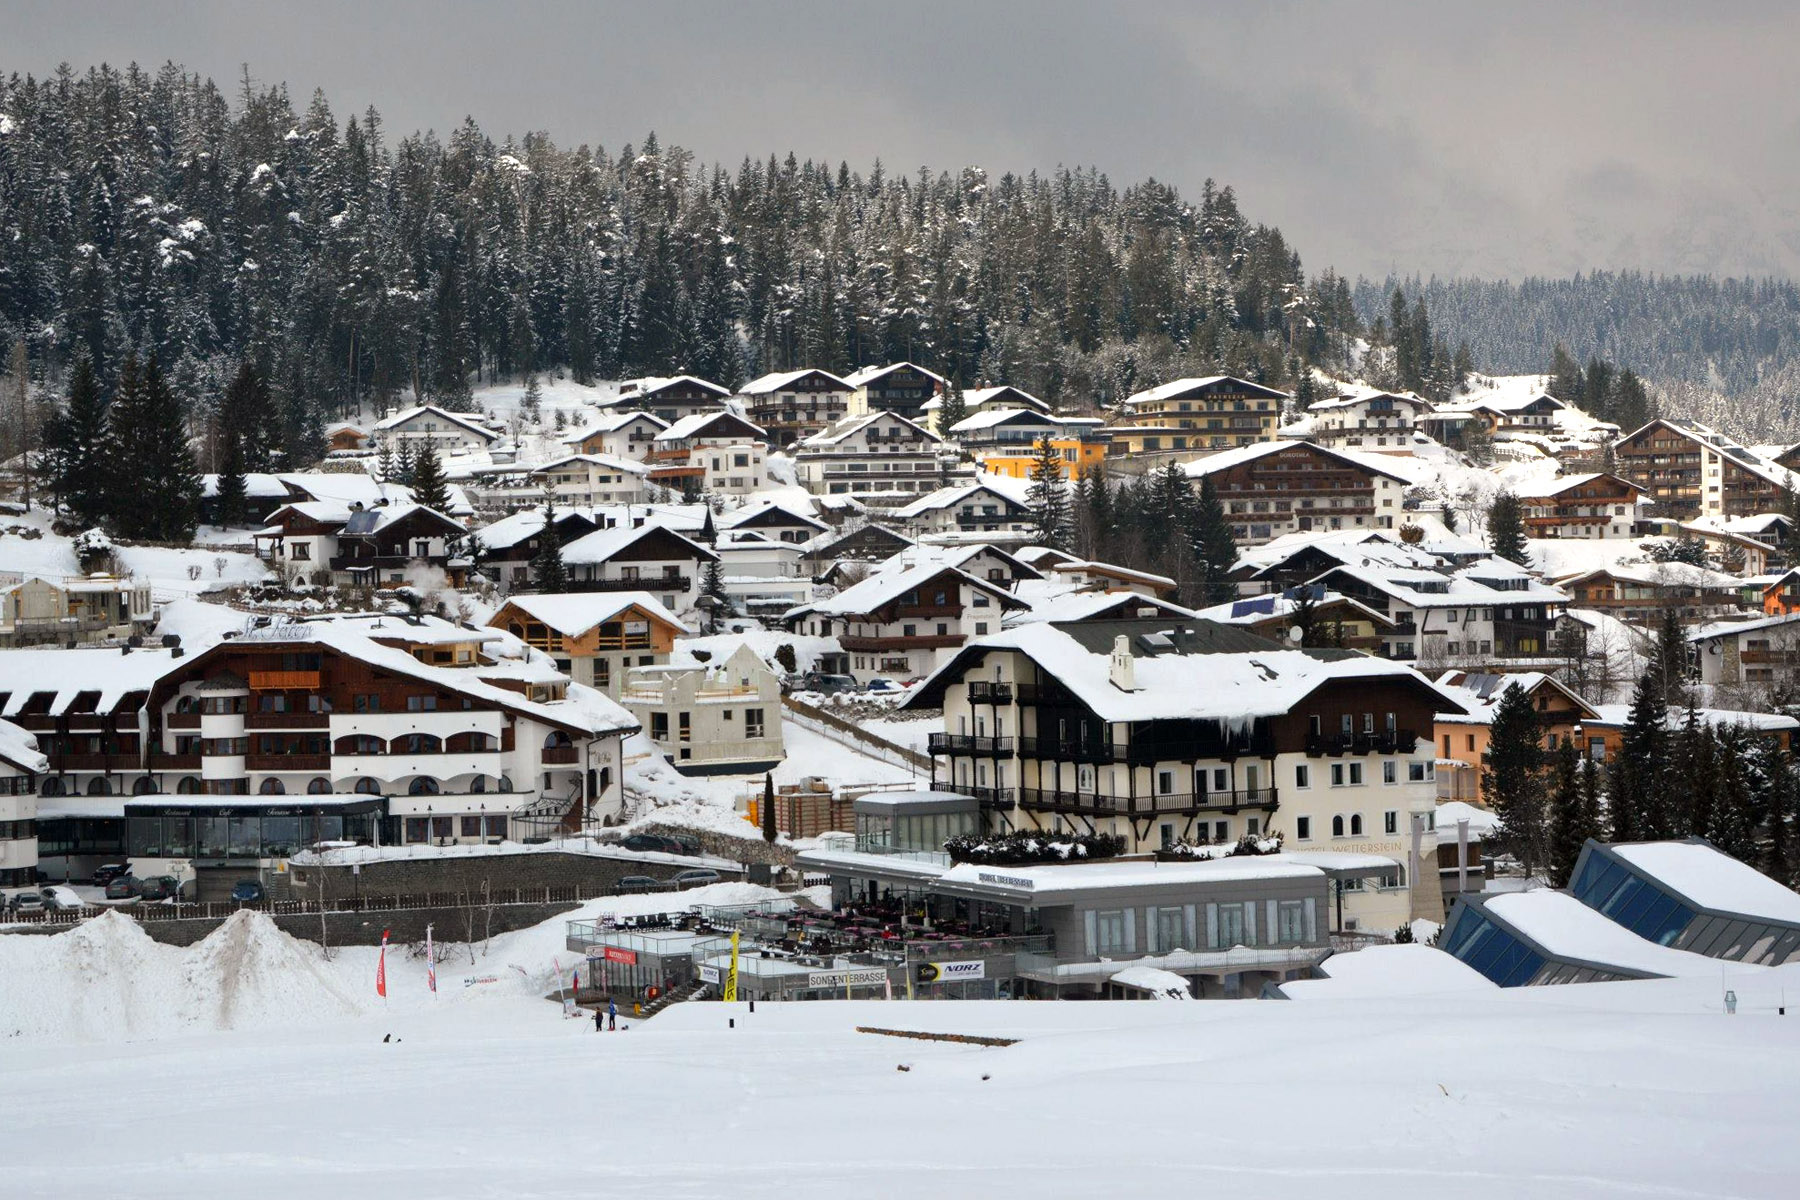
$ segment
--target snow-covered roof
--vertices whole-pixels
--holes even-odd
[[[1498,828],[1500,821],[1498,815],[1491,811],[1463,801],[1445,801],[1436,805],[1435,824],[1441,844],[1455,844],[1458,823],[1465,820],[1469,822],[1469,836],[1471,840],[1481,840]]]
[[[912,590],[947,574],[998,599],[1002,608],[1024,606],[1002,587],[973,576],[957,568],[936,561],[878,571],[834,596],[802,606],[809,611],[827,615],[857,616],[873,612]]]
[[[1548,674],[1534,671],[1500,674],[1450,670],[1442,673],[1435,681],[1437,687],[1460,702],[1467,715],[1446,715],[1442,718],[1464,724],[1491,724],[1494,713],[1504,694],[1512,687],[1522,688],[1529,694],[1543,687],[1559,692],[1574,704],[1578,713],[1591,718],[1597,711],[1575,692]]]
[[[615,432],[637,421],[648,421],[660,430],[668,428],[668,423],[650,413],[639,410],[629,410],[602,414],[584,430],[561,439],[564,444],[578,444],[598,434]]]
[[[1800,924],[1800,894],[1699,839],[1680,841],[1611,844],[1613,854],[1705,909]]]
[[[1627,441],[1648,429],[1659,425],[1673,432],[1689,438],[1713,450],[1739,467],[1777,486],[1790,491],[1800,490],[1800,474],[1763,458],[1723,433],[1695,421],[1658,417],[1625,437]]]
[[[1244,631],[1203,621],[1176,623],[1134,621],[1093,625],[1024,624],[973,639],[913,691],[904,704],[921,704],[962,674],[964,659],[992,650],[1018,651],[1105,721],[1120,722],[1177,719],[1206,720],[1236,724],[1258,717],[1286,714],[1318,688],[1336,680],[1398,680],[1424,690],[1439,706],[1454,710],[1458,706],[1420,673],[1401,663],[1349,651],[1288,649]],[[1135,691],[1124,691],[1112,683],[1111,654],[1115,637],[1126,636],[1134,659]]]
[[[1164,969],[1143,965],[1135,965],[1119,971],[1110,976],[1111,982],[1145,991],[1154,999],[1193,999],[1191,987],[1184,977]]]
[[[1615,967],[1634,973],[1663,977],[1719,976],[1720,961],[1695,953],[1669,948],[1647,940],[1565,893],[1548,889],[1493,895],[1483,901],[1486,911],[1542,947],[1555,958]],[[1758,972],[1767,968],[1733,963],[1733,971]]]
[[[1695,643],[1703,643],[1723,637],[1734,637],[1745,633],[1762,632],[1790,626],[1800,631],[1800,612],[1746,621],[1724,621],[1702,625],[1688,634],[1688,641]]]
[[[1785,715],[1727,709],[1695,708],[1697,721],[1712,726],[1740,726],[1753,731],[1767,733],[1800,730],[1800,720]],[[1595,714],[1587,723],[1591,725],[1622,728],[1629,723],[1630,704],[1594,704],[1590,706]],[[1666,725],[1670,730],[1681,728],[1686,721],[1686,710],[1675,706],[1668,713]]]
[[[1198,389],[1226,382],[1238,385],[1238,390],[1259,394],[1272,398],[1288,398],[1288,394],[1235,377],[1220,375],[1183,378],[1132,394],[1124,402],[1128,407],[1180,398]]]
[[[1316,867],[1274,860],[1268,856],[1237,855],[1223,858],[1175,862],[1131,860],[1046,864],[995,866],[970,863],[955,864],[939,877],[943,884],[962,884],[1041,895],[1102,889],[1185,886],[1270,880],[1316,878],[1324,874]]]
[[[619,591],[612,592],[512,595],[501,608],[515,608],[566,636],[578,636],[634,607],[683,634],[694,632],[662,604],[657,597],[645,591]]]
[[[1403,466],[1399,461],[1407,456],[1367,454],[1321,445],[1288,441],[1266,441],[1224,450],[1183,463],[1181,468],[1190,479],[1196,479],[1234,468],[1274,454],[1302,447],[1319,455],[1369,473],[1385,476],[1407,484],[1416,483],[1425,465]]]
[[[247,472],[244,476],[246,497],[259,499],[286,498],[290,493],[281,476],[273,473]],[[202,474],[201,481],[203,498],[216,498],[218,491],[218,482],[221,476],[217,474]]]
[[[1413,393],[1399,393],[1370,389],[1364,389],[1317,401],[1308,406],[1308,412],[1321,412],[1352,408],[1379,399],[1394,401],[1417,410],[1427,410],[1431,408],[1430,402]]]
[[[564,562],[569,565],[592,565],[606,562],[644,538],[656,533],[663,533],[679,540],[697,561],[708,562],[716,558],[712,551],[688,538],[682,533],[658,522],[648,522],[640,526],[599,529],[565,545],[562,551]]]
[[[1096,560],[1085,561],[1059,562],[1051,565],[1048,570],[1054,575],[1090,574],[1172,590],[1178,585],[1172,578]]]
[[[1542,479],[1529,480],[1513,485],[1511,490],[1515,496],[1521,499],[1533,499],[1554,497],[1597,480],[1609,480],[1641,493],[1646,493],[1646,489],[1622,477],[1606,472],[1590,472]]]
[[[1290,999],[1302,1000],[1380,998],[1494,990],[1497,985],[1450,954],[1431,946],[1412,943],[1371,946],[1352,952],[1334,954],[1314,968],[1325,978],[1285,982],[1279,985],[1281,994]]]
[[[888,364],[865,366],[845,377],[845,382],[853,388],[862,388],[899,369],[908,368],[925,375],[934,381],[941,387],[947,382],[943,376],[907,361]]]
[[[973,410],[1004,399],[1009,406],[1021,405],[1047,412],[1052,408],[1049,404],[1036,396],[1010,385],[964,389],[961,394],[966,409]],[[944,398],[940,395],[934,397],[922,406],[925,411],[941,411]]]
[[[1558,578],[1555,582],[1560,587],[1598,576],[1607,576],[1624,582],[1657,587],[1677,587],[1735,591],[1745,583],[1740,577],[1678,561],[1630,564],[1617,563]]]
[[[635,403],[643,397],[650,396],[678,385],[691,385],[703,390],[712,392],[722,398],[731,394],[729,389],[713,382],[690,375],[680,375],[673,377],[648,376],[629,382],[637,384],[636,390],[622,394],[617,403]]]
[[[716,436],[728,436],[736,438],[766,438],[765,430],[733,412],[721,409],[717,411],[694,413],[681,418],[656,434],[653,440],[660,443],[676,442],[705,435],[709,426],[724,422],[744,428],[740,429],[734,428]]]
[[[378,421],[374,427],[377,431],[396,429],[423,415],[430,415],[444,420],[489,442],[497,440],[499,436],[496,432],[479,423],[475,418],[467,414],[453,413],[433,405],[423,405],[411,408]]]
[[[603,454],[574,454],[565,456],[532,468],[529,473],[534,475],[547,473],[567,466],[572,463],[582,463],[636,475],[647,475],[651,468],[645,463]]]
[[[1150,618],[1177,621],[1191,619],[1197,615],[1193,611],[1163,599],[1127,591],[1096,591],[1083,589],[1029,600],[1030,609],[1007,615],[1007,623],[1048,622],[1080,622],[1105,618],[1122,619]]]
[[[1498,589],[1484,583],[1469,572],[1481,572],[1491,577],[1503,579],[1512,578],[1509,574],[1494,575],[1489,566],[1505,560],[1488,560],[1477,566],[1452,572],[1399,568],[1339,566],[1322,573],[1315,582],[1350,579],[1389,596],[1393,601],[1419,609],[1461,607],[1472,605],[1516,605],[1524,603],[1567,604],[1569,597],[1559,589],[1534,581],[1521,588]],[[1446,591],[1435,590],[1440,585],[1446,585]]]
[[[23,771],[34,773],[42,773],[48,769],[48,759],[39,751],[36,735],[9,721],[0,720],[0,759]]]
[[[778,391],[812,375],[820,376],[846,391],[854,390],[854,385],[831,373],[815,367],[797,370],[765,374],[741,386],[738,390],[741,395],[760,395]]]
[[[988,483],[980,483],[937,489],[896,510],[894,516],[900,519],[910,519],[926,513],[953,506],[981,493],[985,492],[1010,505],[1023,507],[1020,502]]]
[[[821,532],[829,530],[831,526],[811,515],[797,510],[791,502],[774,500],[759,503],[752,502],[721,516],[716,523],[718,529],[734,529],[751,521],[762,518],[772,513],[787,518],[793,523],[807,526]]]
[[[940,437],[923,426],[898,413],[886,411],[879,411],[843,417],[828,428],[806,438],[799,442],[801,446],[825,447],[837,444],[867,427],[884,422],[901,424],[916,430],[925,441],[935,443],[943,441]]]
[[[1243,598],[1200,610],[1195,613],[1198,618],[1234,625],[1255,625],[1291,616],[1302,609],[1302,600],[1296,595],[1281,594]],[[1380,628],[1392,627],[1395,622],[1384,614],[1340,593],[1321,589],[1309,589],[1318,592],[1313,602],[1318,609],[1341,606],[1355,610],[1358,615]]]
[[[545,522],[545,509],[541,506],[519,510],[476,530],[476,536],[485,550],[492,551],[509,549],[541,533]],[[572,516],[592,519],[591,511],[578,507],[566,507],[555,510],[559,521]]]
[[[949,428],[952,433],[966,433],[1007,424],[1020,423],[1050,428],[1069,427],[1098,427],[1104,423],[1101,418],[1061,417],[1042,411],[1029,408],[1002,408],[988,407],[975,412]]]
[[[109,713],[131,692],[146,692],[179,661],[166,649],[146,649],[123,653],[109,649],[20,649],[0,651],[0,693],[6,697],[0,716],[16,719],[35,695],[50,694],[48,707],[40,710],[52,716],[63,716],[83,693],[95,693],[94,712]]]

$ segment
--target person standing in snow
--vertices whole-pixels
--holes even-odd
[[[616,1031],[616,1015],[617,1011],[615,1002],[609,998],[607,1007],[608,1031]]]
[[[603,1031],[605,1014],[597,1004],[594,1015],[595,1032]]]

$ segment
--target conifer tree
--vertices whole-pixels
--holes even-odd
[[[1753,863],[1757,855],[1755,805],[1748,773],[1750,750],[1749,735],[1741,724],[1719,727],[1714,733],[1712,763],[1713,778],[1709,782],[1710,802],[1706,824],[1692,831],[1702,834],[1720,850],[1746,863]]]
[[[1677,612],[1673,607],[1663,611],[1653,651],[1649,674],[1654,677],[1666,703],[1672,705],[1688,703],[1690,661],[1688,640]]]
[[[720,630],[723,616],[731,610],[730,600],[725,581],[722,559],[715,557],[706,566],[702,584],[702,597],[710,602],[704,606],[707,633],[716,633]]]
[[[414,461],[410,484],[415,502],[443,514],[449,507],[448,483],[434,444],[427,440],[420,448]]]
[[[766,843],[772,844],[776,842],[779,835],[775,807],[775,791],[772,779],[772,773],[765,773],[765,785],[759,813],[762,836]]]
[[[558,516],[552,499],[547,496],[544,508],[544,525],[539,537],[539,548],[532,561],[531,568],[538,590],[543,593],[558,594],[568,591],[568,575],[562,552],[561,535],[557,525]]]
[[[221,470],[225,451],[224,443],[235,438],[246,471],[270,471],[277,448],[274,405],[269,389],[252,362],[242,361],[219,401],[217,416]]]
[[[56,502],[86,529],[102,524],[107,516],[107,485],[111,475],[105,457],[108,444],[109,405],[91,361],[85,355],[77,360],[71,374],[66,405],[51,418],[45,433],[45,475]]]
[[[1791,823],[1795,815],[1796,783],[1792,757],[1777,743],[1767,750],[1766,769],[1767,774],[1765,812],[1766,828],[1759,868],[1765,874],[1789,887],[1794,883],[1794,837]]]
[[[1489,508],[1487,517],[1489,545],[1496,556],[1522,566],[1530,564],[1520,504],[1517,497],[1511,491],[1502,491],[1495,498]]]
[[[1502,693],[1490,725],[1489,744],[1483,758],[1481,788],[1484,803],[1498,815],[1503,842],[1520,861],[1529,879],[1535,868],[1544,862],[1547,842],[1546,812],[1541,775],[1543,768],[1542,729],[1524,686],[1508,686]]]
[[[110,415],[108,458],[114,466],[114,493],[109,505],[114,530],[123,536],[170,542],[190,542],[197,522],[202,486],[178,399],[166,384],[156,358],[152,357],[140,375],[134,357],[128,357]]]
[[[1660,802],[1656,793],[1671,786],[1667,777],[1669,761],[1666,700],[1659,684],[1648,671],[1638,679],[1622,737],[1620,755],[1609,771],[1608,810],[1609,840],[1616,842],[1641,840],[1654,835],[1646,831],[1657,822],[1653,810]]]
[[[247,516],[247,490],[242,438],[234,434],[227,434],[225,440],[224,456],[216,481],[214,503],[216,523],[221,527],[229,527],[243,523]]]
[[[1681,728],[1670,740],[1669,786],[1655,792],[1656,803],[1646,809],[1648,816],[1640,835],[1646,838],[1670,838],[1705,832],[1711,823],[1717,774],[1716,752],[1718,748],[1711,725],[1700,720],[1697,710],[1689,701]]]
[[[1034,540],[1040,545],[1062,548],[1067,544],[1070,522],[1070,504],[1061,455],[1048,436],[1040,440],[1030,475],[1031,484],[1027,496],[1027,505],[1034,518]]]
[[[1230,576],[1239,556],[1236,541],[1211,476],[1206,475],[1201,478],[1198,494],[1191,507],[1192,521],[1191,537],[1194,557],[1200,568],[1204,600],[1210,606],[1233,600],[1237,590]]]
[[[380,479],[385,482],[398,482],[398,464],[391,443],[384,440],[379,447],[377,458],[377,472]]]
[[[969,415],[960,386],[952,379],[946,385],[940,404],[937,423],[939,435],[947,440],[952,437],[951,430]]]
[[[1548,871],[1549,886],[1560,889],[1566,887],[1585,841],[1597,832],[1585,822],[1582,767],[1573,738],[1564,738],[1557,747],[1551,784],[1550,813],[1551,844]]]

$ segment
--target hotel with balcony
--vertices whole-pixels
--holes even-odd
[[[1416,916],[1443,919],[1435,868],[1415,872],[1413,863],[1434,861],[1435,763],[1430,736],[1437,713],[1458,708],[1415,670],[1351,651],[1294,649],[1208,621],[1138,621],[1028,624],[970,641],[906,699],[906,708],[944,707],[944,731],[930,736],[934,787],[979,798],[988,828],[1117,833],[1138,853],[1182,842],[1215,844],[1279,834],[1289,851],[1333,851],[1385,857],[1392,865],[1377,878],[1344,884],[1342,927],[1385,932]]]
[[[774,769],[785,757],[781,720],[781,686],[779,678],[748,645],[740,643],[724,660],[700,662],[684,655],[684,661],[632,669],[619,699],[675,769],[686,775],[759,774]]]
[[[925,676],[968,640],[1000,631],[1005,613],[1027,607],[1002,585],[979,579],[957,568],[933,562],[880,571],[834,596],[792,609],[785,618],[789,628],[798,633],[836,638],[843,652],[836,668],[864,682],[880,676],[904,680]]]

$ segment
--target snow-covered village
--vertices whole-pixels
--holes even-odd
[[[490,134],[456,113],[383,126],[373,75],[311,96],[311,61],[221,87],[193,66],[58,68],[56,56],[0,78],[0,1073],[0,1195],[39,1198],[109,1188],[161,1197],[1115,1194],[1182,1186],[1266,1196],[1788,1197],[1800,1184],[1800,646],[1800,414],[1792,411],[1794,286],[1618,274],[1474,287],[1483,258],[1430,279],[1316,272],[1228,186],[1116,185],[1091,168],[1012,174],[871,168],[677,148]],[[65,44],[69,18],[40,21],[32,56]]]

